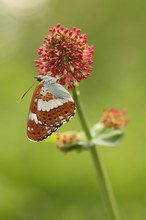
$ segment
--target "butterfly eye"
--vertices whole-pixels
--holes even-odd
[[[42,77],[43,76],[36,76],[33,78],[37,79],[37,81],[41,82],[43,80]]]

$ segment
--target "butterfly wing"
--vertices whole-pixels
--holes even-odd
[[[52,91],[52,86],[49,90],[47,87],[42,81],[36,88],[33,95],[30,107],[29,115],[28,117],[27,132],[28,138],[33,141],[39,141],[44,139],[51,135],[54,132],[63,124],[67,122],[72,118],[75,113],[75,104],[70,95],[62,86],[55,84],[57,88],[61,88],[62,90],[56,90],[55,88],[55,92],[57,91],[59,95],[54,95]],[[68,99],[65,95],[60,95],[64,93],[60,92],[63,90],[67,95],[68,93]]]

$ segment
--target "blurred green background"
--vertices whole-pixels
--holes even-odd
[[[38,74],[33,60],[38,58],[37,51],[49,29],[59,23],[71,29],[75,26],[82,29],[82,33],[87,33],[89,45],[94,45],[95,50],[93,71],[88,79],[81,82],[80,89],[82,102],[89,124],[93,125],[101,117],[103,108],[116,107],[120,109],[127,107],[129,123],[126,129],[126,136],[122,143],[116,148],[99,148],[107,169],[120,211],[122,220],[146,220],[146,148],[145,143],[146,105],[145,101],[146,85],[146,12],[146,1],[130,0],[109,1],[105,0],[76,0],[72,1],[64,0],[0,0],[0,76],[1,80],[0,91],[0,113],[1,117],[0,124],[1,129],[0,156],[0,220],[89,220],[107,220],[103,207],[92,161],[88,152],[78,153],[73,153],[66,155],[61,154],[52,144],[44,142],[34,143],[27,140],[26,133],[26,121],[33,88],[21,102],[21,96],[34,81],[33,77]],[[62,127],[59,131],[81,130],[77,115],[72,121]]]

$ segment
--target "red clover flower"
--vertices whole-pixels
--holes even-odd
[[[126,110],[124,109],[120,112],[118,109],[114,108],[113,108],[109,110],[104,109],[106,110],[103,110],[104,113],[102,118],[101,121],[105,126],[105,127],[110,128],[119,129],[126,126],[128,122],[125,118],[126,112]]]
[[[79,82],[83,79],[87,78],[92,70],[92,65],[93,61],[92,59],[94,52],[93,46],[89,46],[87,43],[87,38],[86,34],[80,34],[80,29],[74,27],[72,31],[70,31],[66,28],[64,28],[59,24],[55,27],[50,29],[50,34],[44,38],[44,42],[42,46],[38,49],[39,59],[34,61],[38,70],[39,74],[44,75],[50,74],[48,75],[58,78],[58,82],[63,85],[67,85],[68,89],[75,87],[75,81]]]

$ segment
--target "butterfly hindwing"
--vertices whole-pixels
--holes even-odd
[[[49,129],[49,127],[43,125],[43,124],[38,123],[34,122],[36,121],[28,120],[28,127],[27,134],[29,139],[35,141],[43,140],[43,139],[47,138],[49,131],[50,133],[52,128]]]
[[[47,111],[47,107],[44,107],[45,105],[48,106],[49,102],[43,101],[42,104],[42,109],[39,111],[37,113],[38,120],[40,120],[43,124],[47,124],[51,126],[60,126],[66,122],[68,122],[75,113],[75,104],[72,102],[67,101],[66,103],[63,103],[59,105],[56,105],[56,103],[55,104],[55,107],[52,108]],[[55,102],[56,102],[56,99],[53,99],[52,102]]]

